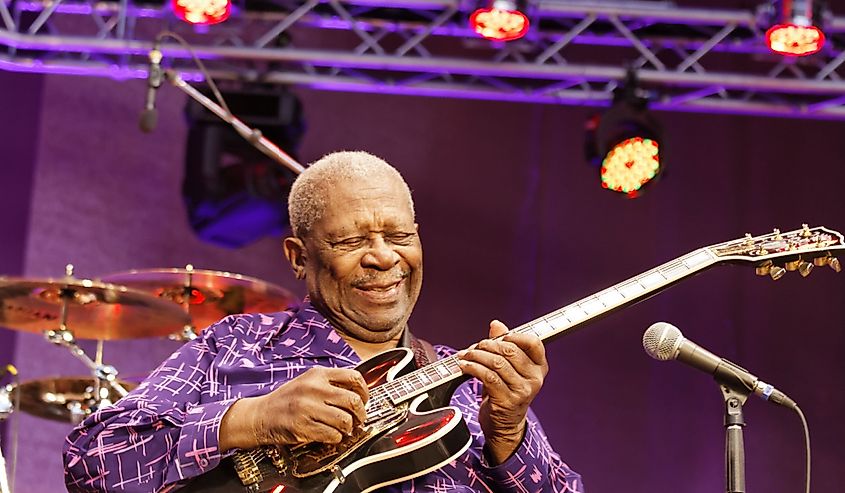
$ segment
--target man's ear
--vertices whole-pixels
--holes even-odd
[[[283,241],[283,248],[285,256],[290,264],[297,279],[305,279],[305,270],[306,256],[304,243],[298,237],[286,237]]]

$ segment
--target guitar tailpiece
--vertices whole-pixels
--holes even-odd
[[[234,454],[232,458],[235,470],[242,484],[251,492],[257,492],[259,485],[263,479],[263,475],[258,466],[257,461],[252,452],[239,452]]]

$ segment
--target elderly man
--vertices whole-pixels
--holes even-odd
[[[360,435],[368,422],[368,398],[379,388],[352,367],[386,350],[411,345],[418,365],[451,357],[464,377],[451,396],[451,404],[465,420],[467,443],[435,466],[390,479],[380,476],[375,484],[346,484],[338,466],[325,473],[334,485],[316,491],[370,489],[386,484],[385,491],[491,492],[582,491],[581,478],[560,460],[528,407],[541,387],[548,368],[542,343],[534,335],[511,333],[500,321],[490,323],[489,338],[462,352],[443,346],[433,347],[410,334],[407,324],[422,285],[422,252],[410,190],[398,172],[383,160],[362,152],[338,152],[318,160],[297,179],[288,198],[293,236],[284,239],[284,252],[297,278],[306,281],[308,296],[299,308],[279,313],[230,316],[206,329],[199,338],[180,348],[137,389],[113,406],[93,414],[68,436],[65,451],[66,481],[69,491],[149,492],[185,489],[200,491],[243,491],[247,489],[213,489],[223,480],[203,481],[233,468],[228,457],[273,444],[285,451],[312,446],[331,446]],[[288,483],[289,492],[312,482]],[[383,468],[402,470],[414,460]]]

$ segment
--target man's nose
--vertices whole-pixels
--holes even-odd
[[[400,261],[400,257],[391,244],[378,235],[371,243],[367,251],[361,260],[364,267],[375,268],[381,270],[388,270],[395,266]]]

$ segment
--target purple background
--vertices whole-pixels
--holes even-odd
[[[426,256],[426,281],[411,327],[430,340],[463,347],[485,336],[487,322],[495,316],[513,327],[700,247],[777,227],[788,230],[806,223],[844,229],[845,123],[688,114],[662,114],[672,159],[664,179],[643,197],[632,202],[600,189],[596,170],[582,163],[583,123],[590,110],[582,108],[321,92],[300,89],[310,127],[299,153],[306,162],[337,149],[366,149],[400,167],[414,191]],[[804,409],[812,430],[814,492],[842,492],[845,444],[845,278],[820,268],[805,280],[794,273],[775,283],[755,276],[752,268],[722,268],[707,271],[648,301],[616,313],[548,346],[552,370],[535,407],[559,453],[583,475],[590,493],[676,491],[699,493],[723,491],[723,401],[713,380],[677,363],[658,363],[644,354],[640,341],[644,329],[659,319],[676,324],[688,338],[746,367],[790,394]],[[184,266],[234,271],[273,281],[301,294],[282,257],[278,238],[268,238],[237,252],[203,244],[189,230],[180,196],[186,129],[181,116],[183,95],[170,86],[159,92],[160,124],[154,136],[141,135],[135,124],[144,93],[144,82],[0,73],[0,97],[4,142],[0,176],[1,274],[57,278],[71,261],[79,277],[95,277],[126,269]],[[800,491],[803,486],[803,435],[796,415],[754,399],[745,406],[748,491]],[[60,448],[69,426],[19,414],[22,428],[18,492],[38,493],[62,490]],[[37,336],[0,329],[0,363],[13,360],[24,379],[85,373],[81,364]],[[177,346],[163,339],[107,342],[105,357],[127,376],[145,374]]]

